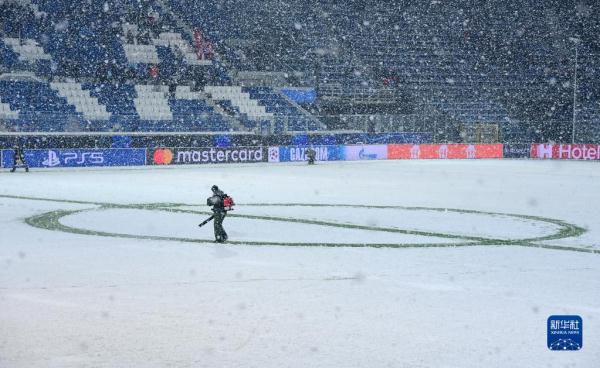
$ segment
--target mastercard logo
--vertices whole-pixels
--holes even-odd
[[[154,151],[153,156],[153,160],[155,164],[160,165],[167,165],[171,163],[173,159],[173,152],[169,149],[158,149]]]

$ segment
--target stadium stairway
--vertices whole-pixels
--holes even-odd
[[[153,120],[158,121],[169,120],[173,120],[173,115],[170,108],[167,97],[168,91],[168,86],[136,85],[135,88],[137,95],[134,101],[137,112],[142,120]]]
[[[18,59],[22,61],[35,62],[39,60],[51,60],[50,55],[44,52],[44,51],[35,40],[31,39],[21,39],[5,37],[3,39],[4,43],[12,48],[14,52],[18,55]]]
[[[17,110],[11,110],[10,105],[6,103],[0,102],[0,119],[9,119],[11,120],[18,119],[19,115],[19,111]]]
[[[160,60],[159,59],[156,49],[153,45],[131,44],[123,43],[123,48],[128,61],[131,64],[136,64],[140,63],[149,64],[158,64]]]
[[[272,119],[274,115],[266,111],[265,106],[259,104],[258,100],[251,98],[249,93],[242,91],[242,87],[236,86],[205,86],[204,92],[210,95],[214,101],[229,101],[232,107],[236,108],[241,114],[245,114],[250,120],[267,120]]]
[[[53,83],[50,83],[51,88],[58,92],[58,94],[66,99],[68,103],[74,106],[78,112],[82,113],[83,117],[90,120],[109,120],[111,115],[106,109],[106,106],[100,104],[97,98],[91,95],[90,91],[83,90],[81,84],[77,83],[62,83],[57,82]]]

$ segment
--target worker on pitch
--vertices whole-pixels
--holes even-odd
[[[232,198],[219,189],[216,185],[211,186],[212,196],[207,199],[207,205],[212,207],[213,215],[199,225],[201,227],[214,218],[214,229],[215,241],[220,243],[224,242],[229,238],[222,225],[227,212],[233,209],[234,202]]]

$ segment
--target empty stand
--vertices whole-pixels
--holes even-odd
[[[299,109],[280,93],[273,91],[273,89],[266,87],[244,87],[243,90],[248,93],[250,98],[258,100],[265,108],[266,112],[271,114],[275,117],[275,122],[281,126],[280,130],[300,131],[313,130],[318,130],[322,129],[321,123],[315,119],[302,113]]]
[[[210,105],[205,94],[201,92],[192,91],[189,86],[177,86],[174,97],[170,101],[171,108],[173,112],[174,120],[181,126],[183,130],[190,131],[224,131],[233,130],[232,126],[224,116],[215,111],[214,107]]]
[[[188,42],[183,39],[180,33],[170,32],[164,32],[159,34],[159,37],[152,40],[153,44],[157,46],[166,46],[178,51],[182,54],[183,58],[187,64],[192,65],[198,65],[211,66],[213,61],[205,59],[200,59],[193,50],[188,43]]]
[[[20,117],[23,121],[23,125],[26,130],[55,131],[62,131],[70,117],[77,121],[81,120],[81,114],[77,113],[74,106],[68,104],[65,98],[60,97],[47,83],[32,82],[26,81],[6,81],[2,80],[0,83],[0,97],[4,103],[9,103],[11,110],[20,110]]]

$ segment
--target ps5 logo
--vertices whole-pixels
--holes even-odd
[[[49,149],[47,158],[42,162],[43,166],[49,167],[53,167],[61,165],[61,163],[67,166],[78,166],[88,164],[93,164],[98,165],[104,163],[104,157],[102,152],[82,152],[80,153],[72,151],[62,153],[58,153]]]
[[[55,151],[49,150],[48,153],[47,159],[46,159],[42,162],[43,166],[52,167],[60,165],[60,160],[57,153]]]
[[[74,152],[66,152],[64,155],[64,163],[67,165],[71,164],[75,164],[79,165],[87,163],[94,164],[102,164],[104,161],[103,152],[84,152],[79,155],[78,153]]]

